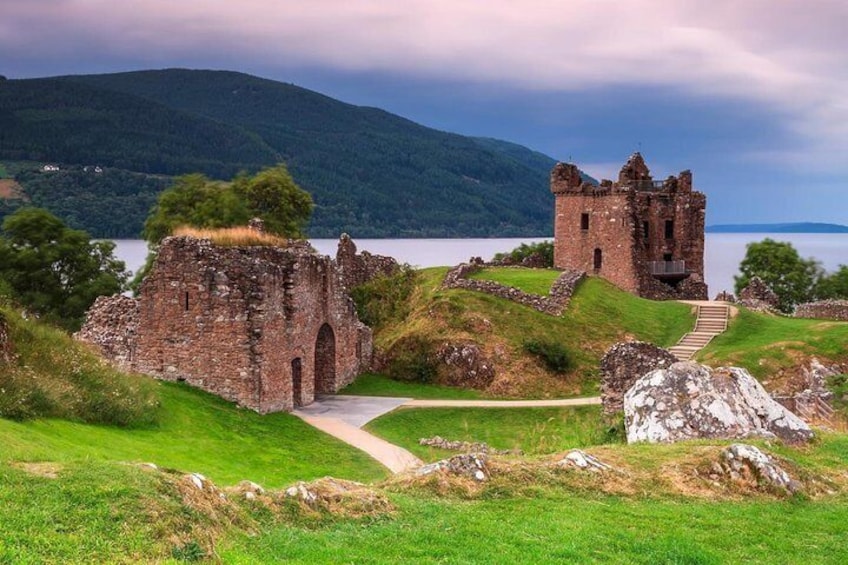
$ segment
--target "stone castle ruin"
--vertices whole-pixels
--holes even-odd
[[[317,394],[336,393],[370,365],[372,350],[372,331],[359,320],[344,281],[394,269],[398,265],[390,258],[357,255],[352,241],[343,237],[340,250],[346,269],[328,257],[316,254],[308,244],[294,244],[284,248],[268,246],[221,247],[208,240],[182,236],[166,238],[162,243],[155,264],[143,282],[137,299],[120,296],[100,298],[92,307],[78,338],[97,346],[103,355],[124,369],[174,381],[183,381],[262,413],[286,411],[311,403]]]
[[[575,164],[557,163],[551,174],[551,190],[555,196],[555,224],[554,263],[556,268],[581,270],[601,276],[623,289],[643,297],[655,299],[707,299],[707,287],[704,281],[704,262],[705,194],[692,190],[692,172],[686,171],[662,181],[654,181],[642,156],[637,152],[632,155],[622,168],[617,182],[604,180],[598,185],[583,180]]]

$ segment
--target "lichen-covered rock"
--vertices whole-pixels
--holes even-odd
[[[668,442],[704,438],[739,439],[754,437],[779,438],[790,443],[808,442],[814,434],[807,424],[771,398],[762,386],[745,370],[737,367],[712,369],[690,362],[678,362],[665,369],[659,369],[642,376],[624,395],[625,424],[628,442]]]
[[[677,362],[677,358],[668,351],[650,343],[635,341],[614,344],[606,353],[600,362],[601,380],[601,397],[604,413],[613,414],[622,410],[624,393],[640,378],[651,371],[661,368],[666,368]]]
[[[479,482],[487,481],[489,474],[487,468],[487,456],[483,453],[473,453],[469,454],[463,454],[420,467],[414,472],[418,476],[424,476],[436,473],[447,473],[455,475],[467,477]]]
[[[284,492],[285,497],[296,501],[313,510],[317,510],[340,516],[357,517],[378,515],[392,511],[394,507],[383,494],[366,485],[357,482],[326,477],[308,483],[304,482],[299,482],[287,488]]]
[[[775,460],[754,446],[743,444],[734,444],[722,451],[719,461],[714,466],[715,471],[737,482],[750,483],[756,487],[774,488],[792,493],[797,492],[801,487],[800,483],[793,480],[786,471],[779,466]]]

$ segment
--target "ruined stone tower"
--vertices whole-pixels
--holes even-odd
[[[692,190],[692,175],[688,170],[662,181],[654,181],[641,155],[635,152],[621,169],[617,183],[606,179],[597,185],[582,180],[577,165],[558,163],[551,172],[551,190],[555,196],[555,228],[554,263],[557,268],[578,269],[601,276],[627,291],[647,298],[707,299],[707,288],[704,282],[704,250],[705,194]]]

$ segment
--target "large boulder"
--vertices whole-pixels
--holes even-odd
[[[745,369],[733,367],[712,370],[692,362],[678,362],[665,369],[658,369],[640,378],[624,396],[625,423],[628,442],[672,442],[691,439],[710,438],[716,439],[779,438],[789,443],[801,443],[809,441],[814,434],[807,424],[771,398],[762,386]]]
[[[640,378],[646,374],[657,369],[669,367],[679,360],[668,351],[650,343],[636,341],[616,343],[607,351],[600,363],[601,381],[601,398],[605,415],[620,412],[623,408],[623,397],[626,391]]]

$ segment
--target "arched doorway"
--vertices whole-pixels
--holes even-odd
[[[292,389],[293,403],[294,407],[299,407],[304,405],[302,394],[302,363],[301,358],[294,358],[291,363]]]
[[[335,366],[336,362],[335,339],[333,330],[329,325],[325,323],[320,328],[317,336],[315,348],[315,361],[314,365],[315,375],[315,394],[335,393]]]
[[[602,251],[599,247],[594,250],[593,265],[594,271],[597,272],[601,269],[602,265]]]

